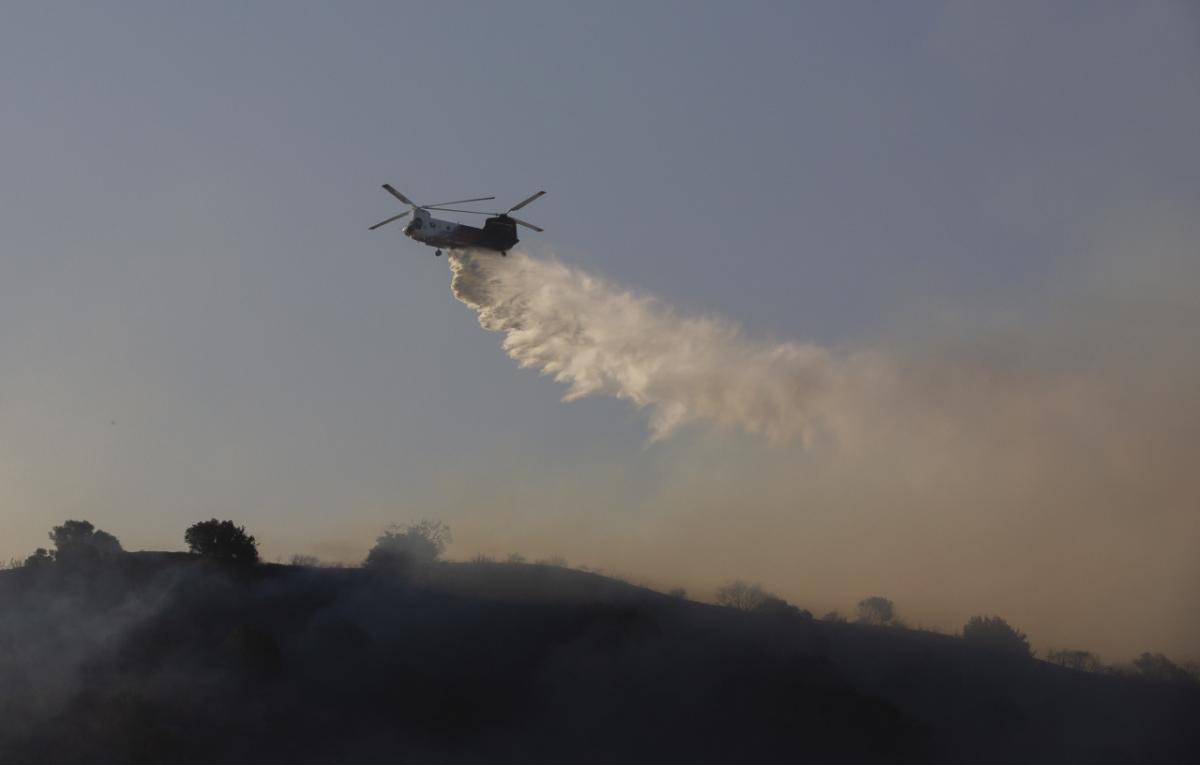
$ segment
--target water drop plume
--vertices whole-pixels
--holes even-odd
[[[779,439],[811,439],[827,429],[830,403],[841,373],[832,353],[816,345],[795,343],[768,344],[752,342],[730,323],[711,318],[683,316],[656,298],[627,290],[557,261],[512,251],[506,259],[491,253],[467,251],[450,255],[453,294],[478,313],[481,327],[504,334],[503,349],[523,367],[532,367],[568,386],[565,401],[600,394],[627,400],[648,412],[654,438],[661,438],[686,423],[705,421]]]

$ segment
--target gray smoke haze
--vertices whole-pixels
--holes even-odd
[[[5,696],[5,714],[0,717],[0,751],[5,751],[12,739],[28,734],[29,730],[55,717],[85,686],[88,666],[103,658],[115,655],[130,633],[162,611],[177,577],[173,574],[148,578],[131,587],[112,571],[102,569],[87,576],[60,576],[58,572],[12,571],[0,585],[0,664],[0,684]]]
[[[504,482],[479,487],[478,513],[464,513],[453,520],[464,544],[517,546],[541,539],[540,549],[703,591],[731,577],[752,578],[812,609],[852,608],[857,599],[877,592],[894,597],[911,620],[953,629],[974,612],[999,612],[1022,626],[1040,648],[1081,645],[1117,659],[1153,649],[1195,659],[1200,630],[1199,475],[1194,467],[1200,424],[1200,349],[1192,336],[1199,323],[1200,229],[1186,212],[1168,209],[1112,219],[1048,282],[992,306],[937,307],[851,349],[827,350],[811,345],[758,343],[724,321],[682,316],[653,298],[637,295],[559,263],[514,254],[506,259],[469,254],[452,258],[455,296],[478,311],[482,327],[504,333],[504,348],[515,360],[568,385],[567,399],[604,393],[647,409],[656,438],[685,423],[710,422],[718,428],[665,442],[656,453],[667,467],[651,494],[621,497],[593,486],[599,473],[619,482],[620,466],[580,465],[576,476],[545,477],[537,465],[508,469]],[[637,507],[636,521],[609,511],[614,501]],[[496,491],[514,481],[523,489],[508,502]],[[730,428],[770,436],[765,440],[736,435]]]

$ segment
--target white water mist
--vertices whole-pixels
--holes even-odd
[[[602,393],[629,401],[648,411],[655,439],[688,422],[706,421],[780,439],[816,437],[830,424],[825,408],[842,375],[830,352],[813,344],[757,344],[746,339],[734,325],[708,318],[684,317],[652,297],[636,294],[563,264],[514,251],[505,259],[494,254],[466,251],[448,258],[453,272],[452,288],[456,298],[477,311],[483,328],[504,333],[503,349],[523,367],[532,367],[569,386],[565,401]]]

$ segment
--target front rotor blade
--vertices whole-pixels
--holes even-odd
[[[474,211],[451,208],[431,206],[422,206],[422,209],[428,210],[445,211],[486,215],[496,215],[498,214],[482,211]]]
[[[506,211],[510,213],[519,210],[547,193],[543,190],[538,192],[510,208]]]
[[[395,189],[390,184],[384,183],[382,187],[405,204],[411,206],[415,206],[413,202]]]
[[[543,232],[543,229],[534,225],[511,216],[508,216],[513,222],[519,225],[529,228],[538,232]]]
[[[421,206],[427,209],[434,207],[441,207],[447,205],[473,202],[478,201],[483,201],[494,200],[495,196],[490,196],[488,197],[476,198],[450,201],[446,202],[436,203],[432,205],[423,205]]]
[[[369,230],[374,230],[380,227],[400,219],[410,214],[411,211],[406,211],[369,227]]]

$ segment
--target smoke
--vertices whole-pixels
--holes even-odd
[[[656,439],[689,422],[706,422],[776,438],[775,444],[715,430],[657,448],[652,489],[608,478],[640,467],[616,453],[606,465],[591,457],[569,475],[548,480],[539,461],[506,466],[501,478],[460,491],[457,476],[446,477],[453,507],[487,508],[454,515],[462,542],[501,540],[494,555],[525,544],[700,591],[735,577],[756,580],[813,610],[850,609],[864,595],[885,594],[903,606],[906,619],[952,628],[978,612],[999,613],[1025,630],[1039,647],[1077,645],[1117,658],[1151,648],[1194,659],[1200,525],[1195,447],[1200,431],[1200,348],[1192,337],[1200,317],[1196,217],[1170,208],[1114,217],[1042,283],[992,304],[934,305],[851,347],[761,343],[722,321],[685,317],[659,302],[550,260],[465,253],[451,258],[455,296],[479,312],[481,326],[501,333],[511,357],[568,385],[567,399],[605,393],[646,408]],[[613,506],[636,508],[636,520],[613,524]]]
[[[835,400],[846,387],[847,363],[821,347],[807,343],[757,344],[746,339],[735,326],[718,320],[681,316],[652,297],[636,294],[563,264],[515,252],[503,260],[491,254],[467,251],[450,255],[454,296],[478,312],[480,325],[505,334],[503,349],[523,367],[532,367],[568,386],[565,401],[600,394],[627,400],[648,411],[654,438],[661,438],[682,425],[703,420],[780,440],[798,438],[806,443],[833,435]]]

